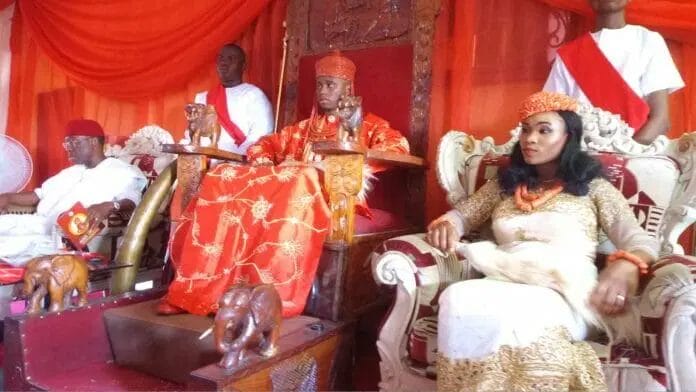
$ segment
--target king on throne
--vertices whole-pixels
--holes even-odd
[[[408,142],[399,131],[392,129],[387,121],[371,113],[362,110],[360,97],[354,96],[353,84],[356,68],[351,60],[337,53],[321,58],[316,64],[316,101],[310,117],[284,128],[280,132],[262,138],[248,149],[247,158],[251,165],[222,164],[217,166],[204,177],[197,195],[188,203],[180,223],[172,237],[171,254],[176,272],[167,294],[157,307],[160,314],[187,313],[206,315],[216,311],[219,297],[233,284],[274,284],[282,300],[283,316],[290,317],[302,313],[316,271],[323,243],[329,233],[330,213],[320,182],[321,156],[313,151],[313,143],[325,141],[349,141],[360,148],[406,154],[410,153]],[[356,211],[369,217],[369,211],[363,203]],[[376,166],[367,171],[380,171]]]

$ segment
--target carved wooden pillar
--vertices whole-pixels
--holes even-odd
[[[329,241],[343,241],[350,245],[354,233],[355,205],[362,186],[364,154],[357,154],[335,155],[326,157],[324,161],[326,166],[324,185],[329,197],[329,204],[332,215],[331,224],[331,230],[329,236]]]
[[[203,155],[180,155],[177,161],[177,171],[178,187],[181,193],[180,205],[178,211],[183,212],[190,201],[197,193],[203,177],[207,169],[207,157]]]

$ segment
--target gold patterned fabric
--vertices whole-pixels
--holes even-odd
[[[621,193],[605,179],[597,178],[590,183],[588,195],[577,196],[563,192],[530,213],[517,209],[513,197],[503,194],[496,178],[490,180],[470,197],[455,204],[455,208],[465,219],[466,231],[476,229],[490,218],[493,222],[519,217],[532,217],[541,213],[559,213],[581,225],[581,233],[586,240],[597,243],[600,231],[605,232],[617,247],[629,251],[638,248],[650,252],[658,244],[640,228],[628,203]],[[496,232],[496,239],[499,244],[514,240],[541,239],[531,233],[535,230],[524,224],[517,224],[514,238],[508,239],[500,238]],[[646,247],[644,246],[646,242],[651,243]],[[549,237],[548,241],[555,240]]]
[[[453,360],[438,354],[438,372],[437,385],[439,391],[547,391],[551,392],[566,391],[587,391],[598,392],[607,390],[599,360],[589,344],[582,342],[572,343],[569,332],[564,328],[559,327],[551,329],[544,335],[530,345],[522,347],[501,346],[496,353],[480,360],[461,359]]]
[[[501,195],[502,190],[500,188],[497,179],[492,179],[485,184],[469,198],[460,201],[455,204],[455,209],[461,213],[466,220],[464,227],[467,231],[478,228],[482,224],[491,217],[492,213],[498,204],[504,199]]]

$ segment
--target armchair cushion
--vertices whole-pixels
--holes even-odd
[[[439,296],[449,284],[462,280],[469,279],[482,276],[465,261],[446,256],[426,243],[424,234],[414,234],[394,238],[384,241],[373,253],[373,258],[378,258],[388,252],[395,252],[407,255],[415,268],[415,280],[417,285],[418,295],[413,322],[407,330],[408,339],[407,344],[408,357],[406,363],[413,372],[431,378],[435,378],[435,365],[437,341],[437,312]]]

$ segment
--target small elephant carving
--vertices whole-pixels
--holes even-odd
[[[277,353],[277,343],[280,333],[282,302],[274,286],[270,284],[252,286],[242,285],[233,286],[219,299],[219,309],[216,315],[214,325],[214,340],[218,351],[224,354],[218,366],[228,369],[235,369],[243,359],[246,350],[256,350],[261,356],[270,357]]]
[[[48,292],[51,301],[49,311],[60,311],[68,306],[73,288],[79,292],[79,306],[87,305],[87,288],[89,269],[85,260],[81,257],[70,254],[54,255],[42,256],[31,259],[25,266],[24,281],[24,295],[30,297],[29,302],[28,313],[35,314],[41,312],[41,300]]]
[[[210,147],[217,148],[221,132],[221,129],[217,119],[217,114],[214,106],[196,103],[186,105],[185,110],[185,115],[188,122],[188,130],[191,140],[191,145],[200,146],[200,141],[201,137],[208,137],[211,141]]]

